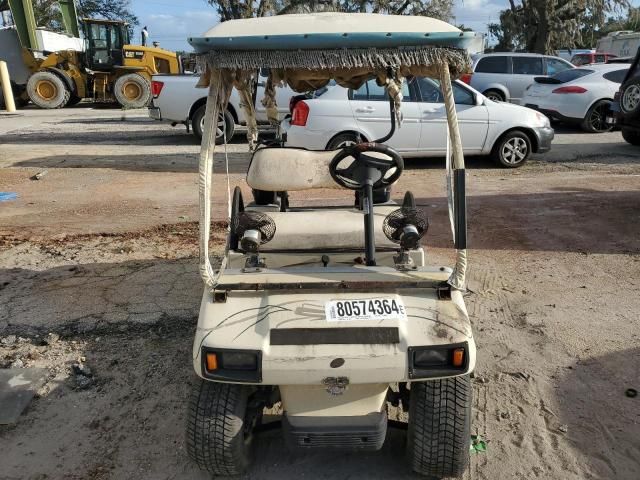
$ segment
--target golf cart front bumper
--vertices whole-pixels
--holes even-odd
[[[326,287],[326,269],[307,273],[297,273],[291,277],[307,279],[294,291],[276,288],[290,275],[275,271],[266,271],[257,277],[261,283],[253,284],[249,278],[240,274],[232,278],[246,281],[240,290],[206,291],[203,297],[193,351],[194,367],[197,374],[203,378],[216,381],[286,386],[303,385],[326,389],[326,383],[343,379],[350,385],[365,384],[382,384],[463,375],[472,371],[475,365],[475,344],[461,292],[449,291],[450,298],[440,298],[439,290],[449,274],[446,269],[412,274],[404,277],[410,280],[400,287],[396,284],[387,287],[384,282],[399,275],[394,269],[380,267],[370,273],[357,273],[366,277],[362,287]],[[406,309],[405,317],[372,320],[332,321],[327,317],[326,307],[330,302],[340,300],[367,301],[382,297],[396,298]],[[461,349],[464,361],[454,366],[451,361],[455,349]],[[217,354],[215,369],[207,369],[207,353]],[[351,274],[336,272],[335,277],[346,278]],[[246,359],[238,363],[244,352]]]

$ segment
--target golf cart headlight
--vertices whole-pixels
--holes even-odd
[[[419,350],[414,352],[414,366],[418,367],[418,368],[422,367],[445,366],[448,364],[448,351],[444,349],[433,350],[431,349],[426,349],[424,350]]]
[[[459,374],[465,372],[469,366],[468,349],[468,345],[465,341],[465,343],[412,347],[408,347],[409,361],[409,378],[414,379],[420,379],[441,377]]]
[[[222,352],[222,368],[232,370],[257,370],[257,357],[255,353],[241,352]]]
[[[258,350],[239,350],[223,349],[211,347],[202,347],[202,377],[217,380],[234,381],[248,383],[259,383],[262,381],[261,370],[261,363],[262,352]]]

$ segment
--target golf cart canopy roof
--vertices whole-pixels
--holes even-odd
[[[233,20],[215,26],[200,37],[188,38],[191,44],[204,61],[205,70],[255,70],[268,67],[277,71],[276,80],[285,81],[297,92],[321,87],[333,78],[342,86],[356,88],[372,76],[382,76],[389,68],[404,78],[409,75],[438,77],[438,64],[447,63],[454,79],[470,69],[470,60],[465,48],[478,34],[471,32],[463,32],[450,24],[433,18],[362,13],[313,13]]]
[[[472,43],[478,34],[461,30],[442,21],[426,17],[398,16],[363,13],[315,13],[232,20],[221,23],[208,31],[201,37],[191,37],[189,41],[199,55],[199,65],[202,72],[197,87],[209,87],[200,156],[200,273],[206,284],[213,288],[222,269],[215,273],[209,259],[210,215],[213,160],[218,114],[226,109],[233,87],[237,89],[245,114],[249,147],[253,151],[259,146],[253,94],[258,70],[265,68],[269,70],[262,103],[272,124],[279,124],[275,87],[287,83],[294,91],[307,92],[323,87],[332,79],[341,87],[358,88],[372,77],[387,90],[392,114],[399,128],[402,122],[402,84],[407,76],[439,78],[447,117],[447,136],[451,138],[447,164],[449,208],[455,247],[457,251],[456,266],[448,282],[456,289],[464,289],[466,265],[466,224],[464,196],[464,161],[451,80],[470,71],[471,62],[466,46]]]

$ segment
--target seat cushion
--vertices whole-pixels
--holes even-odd
[[[336,249],[364,251],[364,215],[362,211],[354,209],[320,209],[318,210],[309,210],[281,212],[269,212],[268,214],[276,223],[276,232],[274,238],[268,243],[261,247],[261,251],[290,250],[304,250],[315,249],[324,250]],[[390,212],[396,210],[399,206],[374,206],[375,236],[376,248],[398,248],[397,244],[389,241],[383,232],[382,225],[385,218]]]
[[[256,150],[252,157],[246,180],[249,186],[254,189],[266,191],[290,191],[305,190],[317,188],[340,188],[332,178],[329,172],[329,164],[338,151],[313,151],[297,148],[266,147]]]

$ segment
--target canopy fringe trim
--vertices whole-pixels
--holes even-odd
[[[291,50],[212,50],[198,56],[199,67],[203,70],[210,69],[255,70],[260,68],[318,70],[334,70],[368,68],[373,69],[394,69],[436,65],[443,63],[448,64],[452,76],[456,77],[469,71],[471,63],[467,50],[450,47],[427,46],[423,47],[335,49]]]

